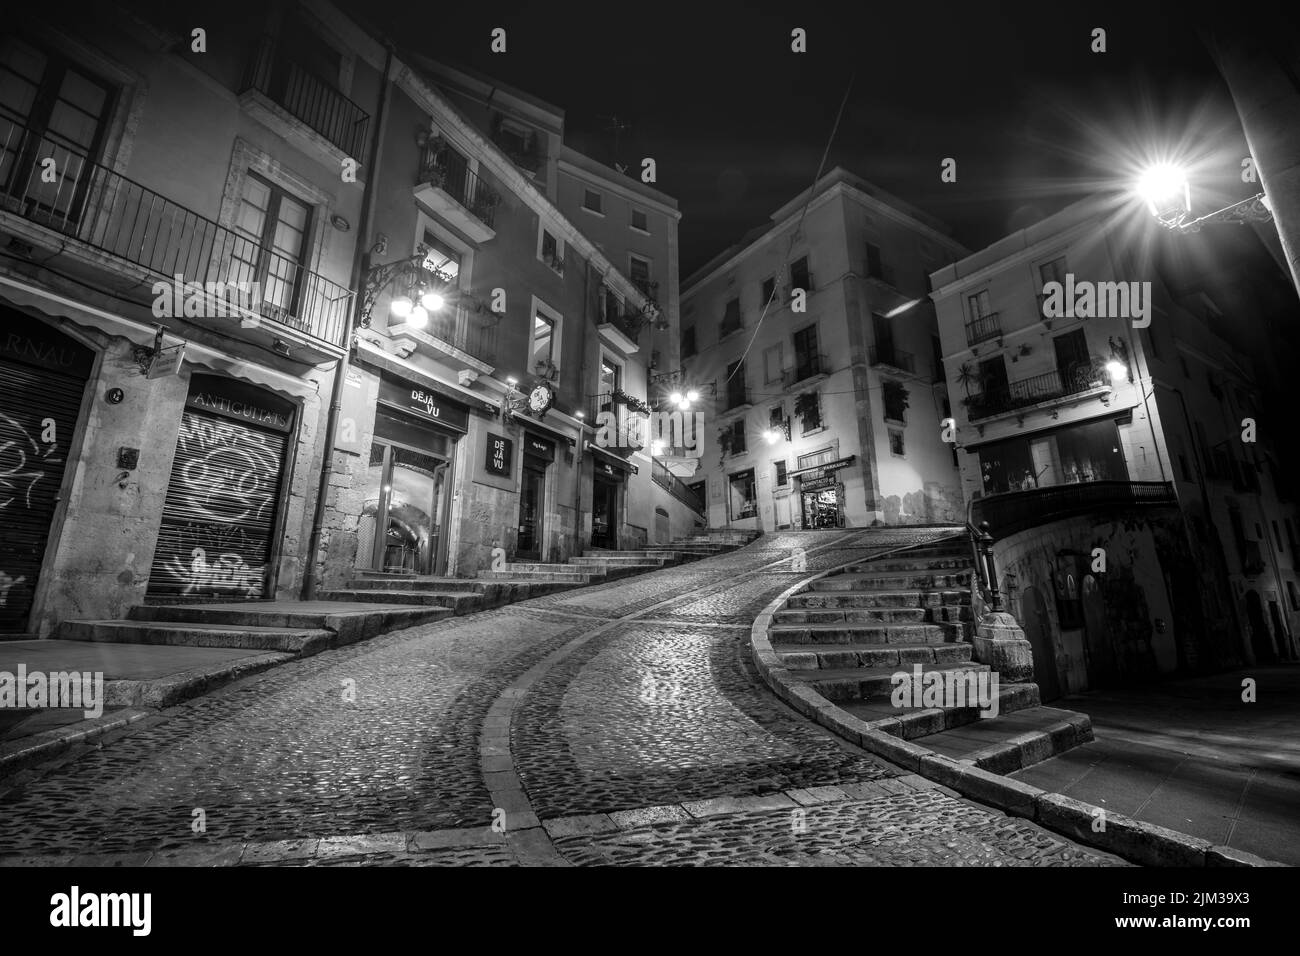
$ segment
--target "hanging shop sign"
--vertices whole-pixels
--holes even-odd
[[[512,439],[492,433],[488,433],[485,463],[485,471],[490,475],[501,477],[510,477],[511,471],[514,443]]]
[[[378,397],[379,402],[402,410],[424,420],[433,422],[463,432],[468,430],[469,408],[421,386],[399,380],[383,377],[380,382]]]

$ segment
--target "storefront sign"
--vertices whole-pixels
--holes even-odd
[[[94,355],[92,351],[29,319],[24,314],[4,308],[0,313],[0,359],[9,359],[28,365],[76,377],[88,377],[93,364]],[[28,326],[24,331],[12,331],[15,326]]]
[[[468,430],[469,407],[453,401],[427,388],[409,382],[383,377],[380,382],[378,401],[412,414],[424,420],[433,422],[463,432]]]
[[[800,477],[805,479],[818,478],[848,467],[853,464],[856,459],[856,455],[851,455],[844,458],[822,464],[800,469],[790,473],[790,477]]]
[[[828,488],[833,488],[836,484],[836,478],[832,475],[826,475],[824,476],[809,478],[803,478],[800,485],[801,491],[813,491]]]
[[[295,408],[292,403],[264,390],[240,381],[216,376],[196,374],[191,377],[186,406],[206,413],[236,420],[245,424],[285,434],[291,432]]]
[[[484,467],[489,476],[510,477],[513,451],[513,440],[493,433],[488,433],[486,455]]]
[[[524,440],[524,450],[528,454],[546,461],[553,461],[555,457],[555,443],[526,432]]]

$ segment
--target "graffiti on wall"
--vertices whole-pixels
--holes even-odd
[[[21,576],[14,578],[0,569],[0,608],[7,607],[9,592],[12,588],[25,582],[26,580],[25,576]]]
[[[33,437],[24,425],[0,411],[0,512],[21,499],[27,509],[31,509],[34,492],[47,473],[42,466],[46,464],[62,464],[62,459],[54,457],[58,451],[57,430],[53,419],[45,419],[41,424],[40,441]]]

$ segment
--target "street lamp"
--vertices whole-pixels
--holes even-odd
[[[1273,221],[1268,201],[1263,191],[1249,198],[1189,221],[1191,213],[1190,188],[1186,172],[1179,164],[1161,163],[1147,168],[1138,179],[1134,190],[1146,203],[1152,215],[1166,228],[1183,233],[1197,232],[1204,224],[1223,222],[1247,223]]]

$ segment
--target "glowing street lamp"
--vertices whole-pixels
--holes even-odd
[[[1122,363],[1116,360],[1110,360],[1105,365],[1105,369],[1114,383],[1119,383],[1128,376],[1128,368]]]
[[[421,295],[420,302],[421,306],[429,312],[436,312],[441,310],[445,304],[445,300],[443,296],[435,291],[430,290],[425,292]]]
[[[408,323],[415,328],[420,329],[424,328],[428,325],[429,319],[429,313],[423,305],[418,305],[411,309],[407,318]]]
[[[1147,168],[1135,183],[1135,192],[1147,205],[1153,216],[1165,227],[1180,232],[1197,232],[1206,223],[1233,222],[1240,224],[1252,222],[1271,222],[1273,218],[1268,200],[1263,192],[1198,218],[1188,221],[1191,214],[1190,188],[1186,171],[1176,164],[1160,163]]]
[[[408,296],[398,296],[392,300],[390,308],[392,314],[400,318],[405,318],[410,315],[413,307],[413,302]]]

